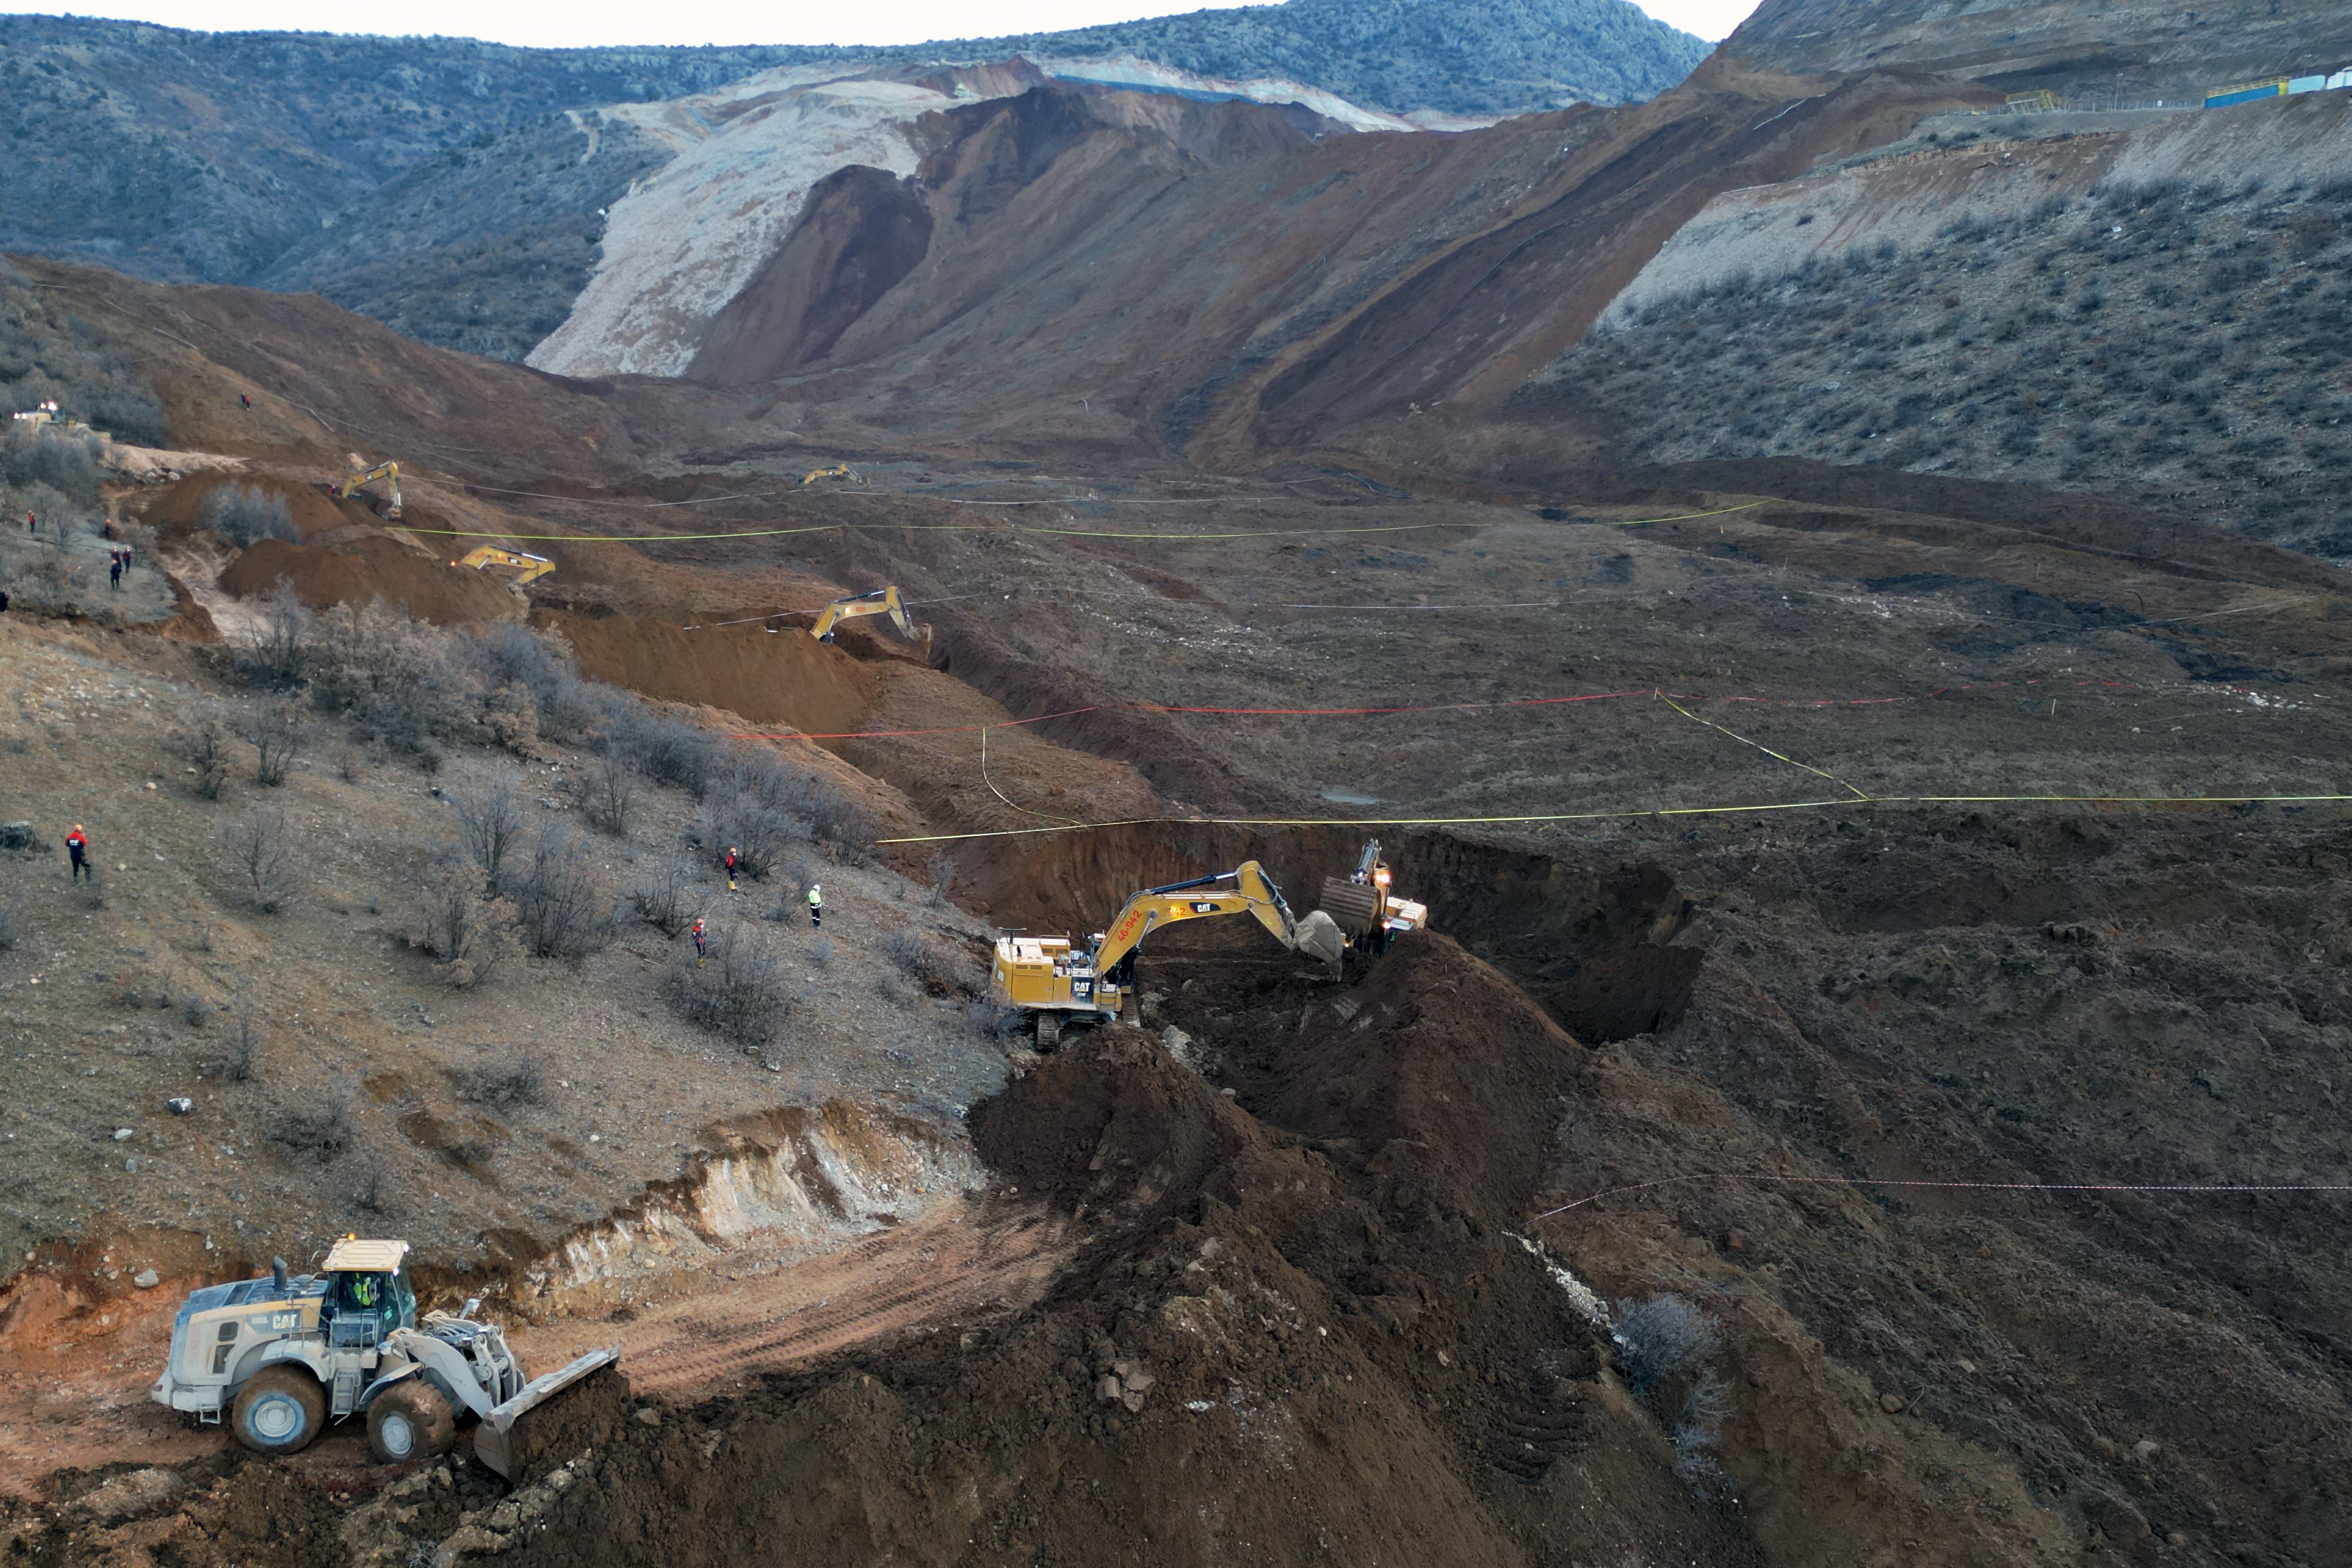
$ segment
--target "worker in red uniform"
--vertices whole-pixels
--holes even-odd
[[[740,858],[740,849],[732,846],[725,852],[724,866],[730,892],[737,890],[737,879]]]
[[[67,837],[66,844],[70,862],[69,879],[77,883],[86,875],[93,884],[96,879],[95,868],[88,860],[89,843],[82,825],[76,824]]]
[[[707,933],[705,921],[698,917],[692,924],[691,933],[697,953],[696,966],[701,968],[707,951]]]

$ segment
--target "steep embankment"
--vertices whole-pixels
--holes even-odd
[[[2196,100],[2209,88],[2251,78],[2304,75],[2352,63],[2352,15],[2335,4],[2268,0],[2151,0],[2124,7],[2070,0],[2040,0],[2025,5],[1949,6],[1928,0],[1899,0],[1860,7],[1832,0],[1768,0],[1724,43],[1723,54],[1782,70],[1827,73],[1895,68],[1956,74],[2010,93],[2046,89],[2082,101]]]
[[[1611,307],[1600,332],[1561,361],[1522,406],[1571,413],[1622,433],[1627,460],[1658,464],[1783,456],[1982,479],[2015,480],[2135,500],[2327,556],[2352,551],[2333,501],[2352,453],[2343,268],[2352,223],[2352,94],[2325,93],[2024,140],[1987,140],[1979,121],[1938,121],[1916,141],[1850,168],[1721,195],[1682,229]]]
[[[896,440],[984,437],[1034,451],[1066,444],[1174,448],[1213,462],[1255,456],[1260,440],[1294,445],[1412,401],[1498,398],[1563,349],[1681,224],[1720,190],[1789,177],[1825,153],[1845,153],[1902,133],[1919,114],[1968,97],[1937,81],[1873,78],[1798,103],[1788,81],[1717,72],[1641,109],[1532,117],[1470,134],[1325,136],[1244,104],[1162,108],[1165,100],[1045,89],[1010,102],[958,108],[925,128],[934,144],[913,184],[835,192],[822,219],[784,242],[758,290],[727,312],[706,343],[706,371],[735,378],[792,371],[781,392],[801,424]],[[917,225],[890,216],[918,196],[932,219],[922,258],[835,335],[833,328],[914,247]],[[865,267],[846,248],[860,233],[888,237]]]

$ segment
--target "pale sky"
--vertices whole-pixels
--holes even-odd
[[[0,0],[0,12],[61,14],[136,20],[199,30],[286,30],[467,37],[536,47],[635,44],[883,44],[1045,31],[1188,11],[1242,0],[865,0],[849,7],[709,0],[691,5],[590,0],[558,5],[541,0],[79,0],[62,6]],[[1756,0],[1640,0],[1649,14],[1710,41],[1727,35],[1753,6]]]

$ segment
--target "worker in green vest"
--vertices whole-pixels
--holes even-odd
[[[812,883],[806,896],[813,928],[821,928],[821,921],[823,902],[821,884]]]

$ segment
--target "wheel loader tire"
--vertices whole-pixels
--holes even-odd
[[[370,1449],[379,1463],[396,1464],[438,1457],[450,1449],[456,1440],[455,1415],[439,1391],[419,1377],[414,1377],[383,1392],[368,1406],[367,1435]]]
[[[1052,1013],[1039,1013],[1035,1022],[1035,1047],[1039,1055],[1050,1054],[1057,1048],[1062,1033],[1062,1021],[1058,1015]]]
[[[236,1440],[254,1452],[287,1456],[302,1450],[315,1440],[326,1423],[327,1403],[324,1388],[305,1370],[280,1364],[264,1369],[245,1384],[232,1405],[231,1426]]]

